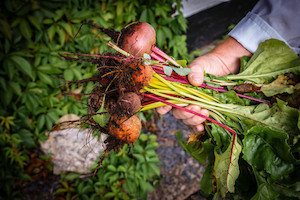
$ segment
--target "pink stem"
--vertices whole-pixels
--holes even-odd
[[[177,62],[161,50],[157,47],[155,45],[151,50],[155,53],[169,61],[176,66],[181,67]]]
[[[152,52],[150,56],[156,60],[157,60],[161,62],[165,62],[166,60],[160,56],[153,52]]]
[[[145,96],[161,102],[171,106],[179,109],[190,113],[201,117],[206,119],[207,120],[208,120],[222,127],[230,132],[234,134],[236,134],[236,132],[232,129],[220,123],[213,119],[206,116],[193,111],[179,106],[175,104],[173,104],[162,99],[156,96],[149,94],[144,93],[143,95]]]

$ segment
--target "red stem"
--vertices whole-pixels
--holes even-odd
[[[165,62],[166,60],[160,56],[153,52],[152,52],[150,56],[156,60],[157,60],[161,62]]]
[[[177,62],[161,50],[157,47],[155,46],[153,46],[151,50],[156,54],[163,58],[167,60],[176,66],[181,67]]]

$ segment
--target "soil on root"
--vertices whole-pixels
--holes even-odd
[[[83,54],[67,53],[61,56],[68,60],[80,62],[90,62],[97,65],[97,74],[90,78],[74,81],[66,82],[69,84],[79,84],[91,82],[95,85],[94,89],[88,94],[83,94],[89,96],[88,98],[87,107],[89,112],[81,118],[81,126],[91,128],[93,135],[102,134],[109,135],[105,141],[106,146],[105,153],[100,159],[98,164],[100,165],[105,157],[110,151],[114,151],[118,152],[119,150],[126,142],[113,136],[109,131],[108,124],[102,127],[95,121],[94,117],[97,115],[106,114],[131,117],[133,113],[128,112],[128,109],[124,109],[118,101],[119,97],[123,95],[126,92],[132,92],[137,93],[142,87],[140,83],[135,83],[134,76],[143,72],[144,62],[140,59],[128,59],[118,53],[109,52],[101,55],[89,55]],[[104,104],[105,111],[100,109],[103,104]],[[89,56],[89,58],[82,58],[82,56]]]

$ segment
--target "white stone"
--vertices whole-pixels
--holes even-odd
[[[59,173],[74,172],[81,174],[87,174],[91,173],[90,166],[95,163],[95,161],[99,156],[99,152],[103,152],[105,148],[104,142],[106,135],[102,134],[99,141],[93,137],[89,129],[84,130],[75,128],[62,129],[64,130],[53,131],[49,133],[49,138],[45,142],[41,142],[41,147],[42,151],[46,154],[51,153],[52,162],[53,166],[53,173],[58,175]]]

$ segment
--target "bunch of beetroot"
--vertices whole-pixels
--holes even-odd
[[[96,86],[89,95],[88,106],[89,114],[85,115],[83,123],[91,126],[96,130],[109,135],[105,142],[107,145],[106,150],[104,155],[111,150],[117,150],[126,143],[134,143],[139,136],[141,129],[141,121],[136,115],[141,106],[141,96],[138,91],[150,83],[153,73],[151,65],[146,65],[142,56],[146,53],[162,60],[165,60],[162,56],[151,51],[155,49],[156,35],[154,28],[150,24],[143,22],[136,22],[128,25],[119,32],[112,29],[105,29],[93,23],[92,25],[109,35],[119,48],[130,54],[130,58],[118,52],[114,53],[110,52],[99,55],[92,55],[77,53],[70,53],[58,54],[62,57],[68,60],[86,62],[90,62],[97,65],[99,71],[92,78],[69,82],[69,84],[74,84],[88,82],[93,82]]]

